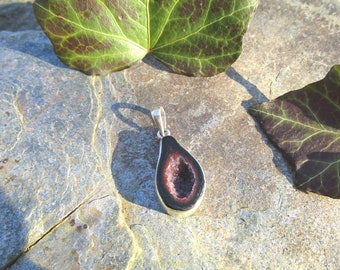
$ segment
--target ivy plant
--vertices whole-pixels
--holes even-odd
[[[274,144],[284,153],[287,158],[293,165],[296,171],[294,183],[297,188],[306,191],[310,191],[335,198],[340,198],[340,65],[336,65],[329,72],[324,79],[306,86],[302,89],[290,92],[272,101],[254,106],[250,108],[250,112],[262,126],[265,132]]]
[[[224,71],[238,58],[242,49],[242,39],[251,18],[258,4],[258,0],[85,0],[36,0],[33,7],[35,15],[43,30],[50,39],[54,47],[55,52],[64,63],[85,73],[101,75],[126,68],[150,53],[176,73],[194,76],[211,76]]]

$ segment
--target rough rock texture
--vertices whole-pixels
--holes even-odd
[[[340,269],[340,264],[340,206],[339,201],[313,194],[306,194],[292,189],[291,172],[278,152],[269,145],[246,110],[250,105],[273,98],[322,78],[332,65],[340,62],[339,41],[340,36],[339,1],[333,1],[276,1],[262,0],[244,41],[244,52],[228,72],[209,78],[190,78],[170,73],[150,58],[126,70],[103,77],[89,77],[66,67],[57,59],[47,38],[40,31],[0,32],[0,221],[0,270],[8,265],[12,269],[287,269]],[[174,218],[165,214],[157,198],[154,186],[155,169],[158,155],[158,143],[149,110],[160,105],[164,106],[168,116],[168,126],[172,133],[200,162],[207,180],[206,196],[196,215],[183,219]]]

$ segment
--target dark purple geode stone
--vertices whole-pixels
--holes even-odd
[[[194,207],[201,201],[205,188],[205,181],[203,172],[199,164],[172,136],[166,136],[162,138],[160,146],[160,154],[157,167],[156,180],[156,186],[158,194],[164,205],[166,207],[176,211],[188,211]]]

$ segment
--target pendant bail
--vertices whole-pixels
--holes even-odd
[[[157,126],[159,130],[157,134],[157,135],[160,139],[166,136],[168,136],[170,135],[170,131],[166,128],[166,115],[163,107],[158,107],[160,108],[154,109],[151,113],[151,117],[152,115],[153,120]]]

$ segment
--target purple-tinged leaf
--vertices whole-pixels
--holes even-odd
[[[65,64],[89,74],[103,74],[126,68],[150,53],[156,58],[175,72],[192,76],[211,76],[224,71],[238,58],[242,49],[242,38],[248,26],[249,21],[257,6],[259,0],[168,0],[164,1],[144,0],[36,0],[33,7],[35,15],[43,30],[50,39],[58,56]]]
[[[334,198],[340,198],[340,64],[333,67],[324,79],[306,86],[302,89],[290,92],[272,101],[254,106],[250,108],[250,112],[260,124],[270,139],[284,154],[287,158],[294,166],[296,170],[294,181],[295,186],[299,189],[306,191],[310,191]]]

